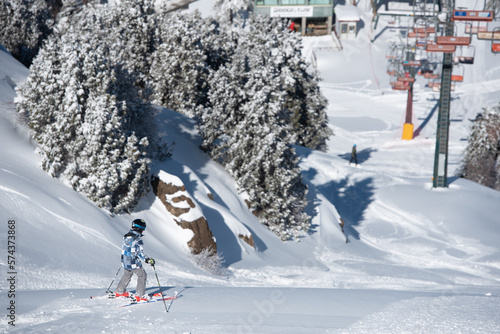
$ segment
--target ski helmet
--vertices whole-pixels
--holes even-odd
[[[132,229],[140,232],[145,230],[146,228],[146,222],[142,219],[135,219],[132,223]]]

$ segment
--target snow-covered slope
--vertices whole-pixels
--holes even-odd
[[[370,33],[368,24],[360,31],[358,41],[344,42],[342,51],[315,50],[319,70],[323,78],[322,89],[330,103],[328,113],[335,136],[330,139],[327,153],[298,147],[304,179],[309,187],[309,213],[313,218],[312,232],[300,242],[283,243],[257,221],[249,211],[228,174],[199,149],[200,140],[192,120],[167,109],[157,115],[157,125],[176,146],[172,159],[154,165],[154,172],[165,171],[179,178],[199,205],[217,239],[218,249],[226,260],[227,276],[209,274],[192,263],[186,245],[191,232],[182,229],[170,219],[160,200],[150,193],[131,215],[111,217],[88,200],[41,170],[34,145],[14,111],[15,87],[29,72],[2,49],[0,55],[0,213],[3,220],[0,230],[0,277],[15,277],[14,281],[1,280],[0,304],[7,316],[12,312],[6,308],[15,301],[15,327],[8,324],[11,318],[3,317],[0,328],[3,332],[40,333],[49,331],[59,333],[283,333],[500,333],[500,193],[465,180],[452,178],[448,189],[431,189],[437,97],[417,81],[413,120],[419,135],[412,141],[400,141],[407,94],[390,90],[385,69],[385,49],[389,41],[396,38],[397,31],[385,30],[382,18],[378,30]],[[121,237],[128,229],[132,220],[141,217],[149,223],[144,240],[146,252],[157,260],[156,268],[159,280],[168,295],[185,288],[167,315],[162,303],[119,308],[123,300],[89,300],[88,296],[103,294],[119,268]],[[466,80],[453,94],[450,152],[450,175],[458,165],[471,120],[481,107],[496,104],[500,99],[500,67],[483,42],[474,41],[477,51],[476,63],[465,71]],[[15,266],[8,268],[8,220],[15,220]],[[304,38],[305,54],[310,56],[315,47],[330,46],[331,38]],[[349,166],[348,160],[352,144],[358,145],[359,166]],[[155,273],[148,267],[148,292],[158,291]],[[251,231],[255,242],[255,250],[236,236]],[[340,216],[345,223],[343,235],[339,226]],[[368,43],[370,34],[377,37],[372,45]]]

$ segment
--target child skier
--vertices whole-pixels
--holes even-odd
[[[124,273],[117,287],[115,294],[116,297],[130,297],[135,298],[136,301],[147,301],[151,299],[145,293],[147,274],[142,266],[141,259],[153,266],[155,263],[154,259],[148,257],[144,254],[142,236],[143,231],[146,229],[146,222],[141,219],[137,219],[132,222],[131,230],[128,233],[124,235],[122,249],[121,261],[124,268]],[[126,289],[134,273],[137,277],[137,286],[135,295],[129,294]]]

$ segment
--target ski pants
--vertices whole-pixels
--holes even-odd
[[[117,287],[116,292],[121,294],[125,292],[127,287],[131,280],[133,274],[137,275],[137,280],[136,295],[141,297],[145,295],[146,283],[147,275],[143,267],[141,267],[136,269],[130,270],[125,269],[122,277]]]

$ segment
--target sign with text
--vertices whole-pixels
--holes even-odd
[[[282,17],[286,18],[297,17],[312,17],[313,15],[313,7],[307,6],[292,6],[288,7],[271,7],[270,17]]]
[[[455,10],[453,14],[452,20],[455,21],[492,21],[493,19],[493,11],[485,11],[465,10]]]

